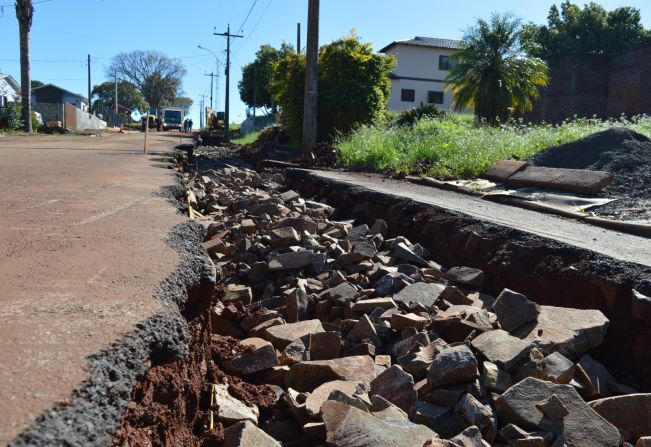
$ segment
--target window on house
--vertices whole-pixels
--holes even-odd
[[[406,102],[415,102],[415,90],[413,89],[402,89],[401,92],[401,101]]]
[[[453,68],[458,64],[457,60],[451,58],[450,56],[440,55],[439,58],[439,70],[446,71],[448,71]]]
[[[441,91],[428,91],[428,103],[433,104],[443,104],[443,98],[444,100],[443,92]]]

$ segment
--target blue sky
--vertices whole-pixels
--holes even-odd
[[[93,85],[106,80],[105,67],[109,65],[111,57],[120,52],[141,49],[159,50],[169,56],[180,58],[188,70],[183,87],[186,94],[196,100],[191,115],[197,126],[200,94],[210,94],[210,77],[204,75],[214,70],[216,60],[209,52],[199,49],[197,45],[208,47],[221,58],[226,46],[225,38],[212,35],[213,31],[224,32],[229,22],[233,33],[241,28],[244,38],[232,41],[231,121],[241,121],[245,115],[245,107],[238,97],[237,84],[241,77],[241,67],[252,60],[259,45],[267,43],[277,47],[284,41],[296,42],[296,22],[302,22],[302,44],[306,39],[307,0],[189,0],[183,1],[161,0],[35,0],[35,13],[32,31],[32,79],[54,83],[82,95],[87,93],[86,56],[91,53]],[[353,28],[366,41],[371,41],[376,50],[395,40],[410,38],[416,35],[457,39],[462,37],[464,30],[478,18],[488,18],[492,12],[510,12],[525,21],[544,23],[550,6],[561,1],[499,0],[457,0],[452,2],[437,0],[321,0],[320,43],[326,43],[347,34]],[[10,73],[19,81],[19,51],[18,28],[11,0],[0,0],[5,12],[0,18],[0,71]],[[621,6],[632,6],[640,9],[645,28],[651,28],[651,2],[647,0],[604,0],[599,2],[608,10]],[[216,101],[222,111],[224,96],[224,77],[221,69]]]

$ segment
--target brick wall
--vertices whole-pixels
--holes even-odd
[[[542,90],[540,99],[534,104],[534,109],[526,118],[537,123],[541,121],[557,123],[574,116],[585,117],[596,116],[600,118],[616,117],[625,114],[630,116],[643,113],[651,113],[651,91],[649,87],[651,80],[651,47],[611,56],[599,55],[571,55],[558,57],[548,61],[550,81],[549,86]]]

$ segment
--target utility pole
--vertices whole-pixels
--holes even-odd
[[[227,38],[226,63],[225,71],[226,81],[225,103],[224,130],[224,137],[227,142],[230,138],[229,131],[229,100],[230,94],[229,90],[230,72],[230,46],[231,38],[243,38],[243,35],[230,34],[230,25],[229,23],[226,33],[214,33],[214,35],[223,36]]]
[[[298,23],[297,24],[297,45],[296,49],[297,53],[300,53],[301,51],[301,26],[300,22]]]
[[[92,55],[88,54],[88,94],[89,110],[89,114],[92,114],[91,90],[91,56]]]
[[[204,129],[205,106],[205,97],[208,96],[204,93],[203,93],[199,96],[201,97],[200,106],[200,129]]]
[[[116,128],[119,124],[118,100],[118,86],[117,75],[117,71],[116,69],[114,74],[115,90],[115,102],[114,111],[115,115],[114,120],[114,125]]]
[[[304,100],[303,137],[303,151],[309,151],[316,145],[317,129],[317,110],[318,88],[318,52],[319,30],[319,0],[308,0],[309,4],[308,9],[308,23],[306,53],[305,89]]]
[[[212,72],[209,74],[205,74],[205,76],[209,76],[211,77],[210,96],[210,107],[213,108],[213,79],[219,77],[219,75]]]

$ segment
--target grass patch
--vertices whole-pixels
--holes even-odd
[[[338,137],[334,144],[340,149],[344,164],[349,167],[368,168],[380,171],[388,169],[408,173],[418,172],[442,178],[473,178],[482,174],[496,162],[502,159],[525,159],[550,146],[566,143],[612,127],[626,127],[651,137],[651,116],[641,116],[628,120],[623,118],[606,120],[576,118],[557,125],[526,125],[514,123],[497,128],[476,124],[472,115],[464,114],[449,114],[442,118],[423,118],[412,127],[392,127],[384,125],[364,126],[345,136]]]
[[[256,141],[260,135],[261,131],[257,131],[255,132],[251,132],[245,135],[239,135],[236,137],[231,138],[231,141],[238,144],[245,145],[250,144]]]

